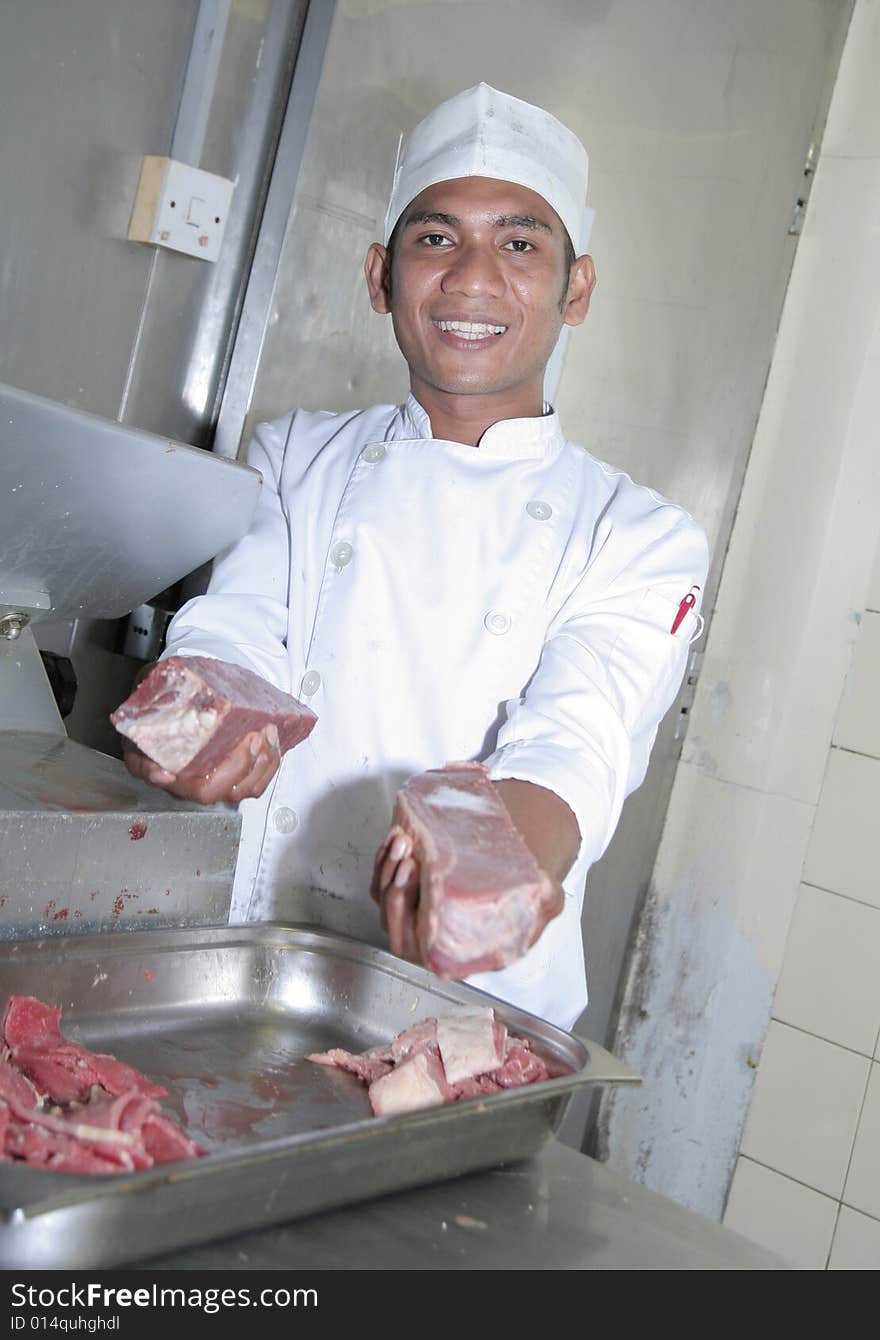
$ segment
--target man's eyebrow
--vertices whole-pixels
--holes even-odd
[[[415,224],[425,224],[434,223],[454,227],[460,226],[461,220],[457,217],[443,212],[423,211],[414,211],[407,216],[404,227],[408,227]]]
[[[506,215],[497,217],[493,222],[496,228],[514,227],[536,231],[543,230],[552,234],[553,230],[549,223],[530,215]]]
[[[549,223],[530,215],[509,214],[499,216],[493,219],[493,226],[499,229],[512,227],[537,231],[542,230],[552,234],[553,230]],[[407,216],[404,227],[415,225],[438,224],[455,228],[461,226],[461,218],[444,212],[416,210]]]

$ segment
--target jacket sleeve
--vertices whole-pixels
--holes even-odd
[[[603,854],[616,828],[625,798],[642,783],[659,725],[678,693],[688,660],[690,642],[700,633],[699,593],[704,589],[708,558],[705,534],[687,514],[670,505],[652,510],[636,527],[626,527],[626,554],[612,552],[620,547],[608,543],[595,566],[586,572],[549,628],[538,666],[522,697],[508,702],[496,749],[487,761],[492,779],[517,778],[543,786],[560,796],[571,807],[580,828],[581,845],[578,857],[592,863]],[[694,587],[699,587],[696,606],[684,618],[675,634],[670,632],[682,599]]]
[[[262,424],[255,430],[246,462],[261,472],[264,484],[249,532],[216,558],[207,592],[187,602],[170,622],[164,655],[204,655],[231,662],[253,671],[283,691],[290,692],[288,659],[286,653],[290,551],[288,523],[282,505],[279,486],[289,420],[274,424]]]

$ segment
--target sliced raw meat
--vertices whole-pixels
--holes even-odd
[[[393,819],[412,839],[420,870],[420,894],[417,918],[417,934],[423,962],[441,977],[459,978],[475,972],[500,969],[526,954],[554,898],[553,887],[524,842],[482,764],[464,762],[417,775],[404,784],[397,796]]]
[[[341,1049],[333,1049],[327,1052],[310,1054],[307,1059],[316,1064],[343,1069],[355,1075],[364,1082],[369,1084],[392,1071],[390,1062],[370,1053],[354,1054]]]
[[[33,997],[14,996],[10,999],[4,1021],[3,1032],[6,1044],[11,1049],[24,1047],[34,1050],[50,1050],[64,1041],[60,1029],[60,1009],[54,1009]]]
[[[27,996],[10,998],[0,1042],[0,1159],[56,1171],[102,1173],[131,1171],[204,1153],[160,1108],[156,1099],[167,1091],[115,1057],[92,1052],[62,1037],[59,1010]]]
[[[153,1162],[143,1151],[137,1134],[122,1131],[114,1127],[91,1123],[90,1106],[77,1106],[60,1114],[35,1110],[28,1114],[28,1120],[20,1123],[23,1128],[41,1131],[47,1137],[58,1137],[64,1144],[58,1148],[67,1149],[67,1142],[76,1142],[105,1161],[113,1163],[122,1170],[151,1167]]]
[[[0,1098],[14,1111],[25,1111],[36,1106],[38,1099],[38,1095],[34,1087],[28,1079],[24,1076],[8,1061],[0,1055]]]
[[[399,1065],[389,1074],[373,1082],[369,1088],[369,1099],[375,1116],[394,1115],[443,1104],[454,1099],[445,1077],[442,1064],[438,1057],[426,1051],[417,1053]]]
[[[390,1045],[373,1048],[357,1055],[341,1049],[333,1049],[324,1053],[315,1053],[308,1056],[308,1060],[315,1063],[344,1069],[369,1084],[391,1072],[393,1068],[414,1055],[422,1053],[439,1055],[436,1019],[430,1018],[403,1032]]]
[[[22,1048],[12,1052],[13,1058],[25,1073],[30,1076],[39,1091],[56,1102],[81,1101],[96,1084],[112,1094],[117,1095],[133,1089],[149,1097],[163,1097],[168,1092],[160,1086],[152,1083],[136,1071],[111,1057],[92,1053],[76,1044],[65,1042],[50,1053],[37,1052]]]
[[[136,744],[140,750],[164,768],[182,778],[209,774],[247,734],[272,723],[277,727],[282,754],[307,737],[318,719],[313,711],[290,695],[282,692],[249,670],[223,661],[195,656],[168,658],[157,663],[127,699],[109,717],[117,730]]]
[[[32,1079],[38,1090],[58,1103],[84,1099],[94,1085],[99,1085],[109,1093],[119,1095],[134,1090],[146,1097],[165,1097],[168,1091],[149,1080],[135,1069],[108,1055],[93,1052],[63,1038],[60,1029],[60,1011],[30,997],[11,997],[4,1023],[4,1036],[12,1057],[18,1067]]]
[[[528,1039],[509,1036],[505,1025],[496,1019],[492,1007],[480,1007],[424,1020],[399,1034],[391,1044],[376,1047],[358,1055],[339,1049],[310,1055],[307,1059],[319,1065],[334,1066],[350,1071],[369,1086],[370,1102],[375,1115],[391,1115],[493,1094],[551,1077],[544,1062],[531,1051]]]
[[[487,1075],[464,1079],[453,1086],[456,1101],[460,1099],[480,1097],[502,1091],[501,1086]]]
[[[87,1146],[68,1136],[48,1131],[37,1126],[10,1122],[6,1135],[6,1151],[15,1160],[21,1160],[33,1167],[41,1167],[57,1171],[98,1173],[111,1174],[123,1171],[118,1162],[104,1159]]]
[[[206,1151],[192,1139],[170,1118],[156,1111],[147,1116],[141,1131],[141,1137],[145,1150],[155,1164],[162,1164],[203,1155]]]
[[[426,1051],[438,1055],[437,1030],[438,1021],[434,1018],[430,1018],[402,1032],[391,1044],[391,1055],[396,1065],[411,1056]]]
[[[520,1045],[509,1048],[503,1065],[492,1072],[492,1079],[502,1088],[518,1087],[550,1078],[547,1067],[543,1060],[525,1047]]]
[[[494,1070],[504,1062],[507,1030],[503,1024],[496,1022],[493,1009],[487,1007],[474,1010],[463,1010],[453,1015],[443,1016],[437,1020],[437,1040],[447,1081],[453,1084]]]

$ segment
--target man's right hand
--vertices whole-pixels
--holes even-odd
[[[165,790],[179,798],[203,804],[225,803],[234,805],[244,799],[261,796],[277,771],[281,757],[277,727],[270,724],[245,736],[230,752],[224,760],[207,775],[183,778],[162,768],[139,750],[129,741],[125,742],[123,756],[126,767],[136,777]]]

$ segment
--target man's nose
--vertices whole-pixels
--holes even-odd
[[[441,286],[445,293],[460,293],[469,296],[499,296],[503,290],[503,280],[498,259],[492,248],[475,244],[467,244],[459,247],[443,276]]]

